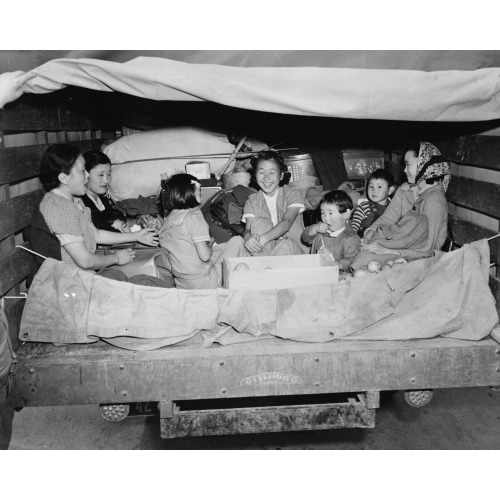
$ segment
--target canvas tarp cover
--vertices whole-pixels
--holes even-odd
[[[67,266],[64,262],[48,259],[43,263],[30,288],[19,331],[23,341],[66,343],[88,343],[101,339],[118,346],[138,350],[146,350],[174,344],[199,336],[207,346],[215,341],[224,344],[274,337],[305,342],[325,342],[337,339],[402,340],[445,336],[468,340],[478,340],[488,335],[499,320],[494,300],[488,285],[489,248],[485,239],[449,253],[438,253],[432,258],[418,260],[381,273],[354,278],[331,285],[308,286],[279,290],[222,289],[194,291],[145,287],[111,280]]]
[[[140,57],[124,63],[92,59],[58,59],[50,61],[34,69],[37,76],[24,86],[27,92],[44,93],[55,91],[70,85],[103,91],[115,91],[155,100],[196,101],[209,101],[235,107],[275,113],[344,118],[425,121],[480,121],[500,118],[500,68],[484,68],[471,71],[452,70],[431,72],[411,70],[308,67],[239,67],[211,64],[193,64],[153,57]]]

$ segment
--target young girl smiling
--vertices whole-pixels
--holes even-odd
[[[301,241],[301,235],[304,228],[302,217],[305,207],[305,200],[300,190],[287,186],[290,176],[287,168],[279,154],[273,151],[266,151],[258,154],[254,161],[256,181],[260,189],[257,193],[250,195],[244,207],[242,220],[247,224],[244,233],[245,248],[249,255],[288,255],[305,253],[309,250]]]

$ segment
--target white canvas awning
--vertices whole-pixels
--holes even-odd
[[[284,114],[344,118],[416,121],[482,121],[500,118],[500,68],[484,68],[471,71],[452,70],[431,72],[399,69],[369,69],[310,67],[240,67],[210,64],[193,64],[155,57],[139,57],[124,63],[93,59],[58,59],[50,61],[34,69],[37,76],[27,84],[25,90],[29,92],[44,93],[55,91],[71,85],[107,92],[115,91],[155,100],[196,101],[208,101],[239,108]]]

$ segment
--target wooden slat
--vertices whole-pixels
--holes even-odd
[[[449,216],[449,220],[451,227],[453,239],[457,244],[461,245],[493,236],[497,233],[488,229],[457,217],[450,214]],[[489,241],[491,261],[500,264],[500,237]]]
[[[25,299],[5,299],[5,311],[9,327],[9,335],[12,342],[13,348],[15,352],[21,347],[21,342],[18,337],[19,337],[19,331],[22,314],[23,309],[25,304]]]
[[[28,225],[34,213],[38,210],[40,202],[44,194],[44,190],[39,190],[21,195],[4,202],[0,202],[0,240],[5,238],[21,230]]]
[[[46,94],[25,94],[15,102],[8,104],[0,117],[0,130],[9,131],[38,131],[42,130],[51,131],[100,129],[115,130],[121,128],[121,117],[117,105],[120,96],[115,93],[109,93],[73,87]]]
[[[0,259],[0,295],[4,295],[9,290],[17,284],[23,281],[35,268],[36,264],[33,255],[19,248],[15,248],[12,252],[5,257]]]
[[[500,280],[490,275],[489,282],[490,288],[495,299],[497,307],[497,310],[500,317]]]
[[[455,204],[478,211],[496,218],[500,218],[500,185],[490,183],[453,175],[447,193],[447,199]]]
[[[29,146],[6,148],[0,150],[0,184],[16,182],[38,176],[40,171],[40,164],[42,157],[48,146],[44,145]],[[92,149],[99,149],[103,141],[102,139],[78,141],[70,142],[81,149],[82,152]]]
[[[500,136],[472,135],[470,136],[464,136],[454,139],[440,142],[436,142],[436,145],[447,160],[464,164],[489,168],[489,169],[500,170]]]

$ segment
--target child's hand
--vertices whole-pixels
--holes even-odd
[[[150,246],[159,246],[159,237],[156,229],[152,228],[145,228],[135,233],[137,242]]]
[[[215,239],[212,237],[211,236],[209,243],[208,241],[208,245],[211,249],[215,243]]]
[[[128,249],[123,249],[117,250],[117,251],[113,253],[117,256],[118,260],[117,264],[119,265],[123,265],[127,264],[135,259],[135,251],[130,248],[126,248]]]
[[[315,226],[316,226],[316,232],[319,233],[323,234],[327,232],[328,228],[328,226],[326,223],[322,222],[318,222]]]
[[[247,240],[245,244],[245,248],[253,255],[261,252],[264,248],[260,241],[259,235],[251,235],[251,237]]]

